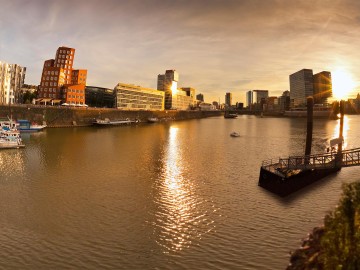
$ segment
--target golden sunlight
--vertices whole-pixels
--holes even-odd
[[[177,90],[177,82],[175,81],[173,81],[171,87],[172,93],[175,94],[176,94]]]
[[[346,71],[343,69],[339,69],[332,72],[332,88],[333,98],[339,100],[344,99],[348,99],[355,86],[355,83],[350,73]]]

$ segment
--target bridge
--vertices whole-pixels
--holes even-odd
[[[299,156],[293,156],[286,158],[278,158],[280,159],[275,161],[271,160],[263,161],[262,168],[279,175],[283,176],[284,172],[300,170],[323,169],[336,168],[356,166],[360,166],[360,148],[353,148],[355,149],[344,150],[340,152],[335,151],[330,153],[309,155]]]

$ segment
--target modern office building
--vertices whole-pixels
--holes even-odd
[[[85,89],[85,97],[86,103],[89,107],[106,108],[114,108],[115,106],[115,93],[114,89],[111,89],[93,86],[86,86]]]
[[[175,70],[167,70],[166,69],[165,74],[159,74],[158,76],[157,85],[157,89],[165,92],[165,109],[171,109],[173,108],[172,104],[173,98],[172,99],[173,94],[176,94],[177,90],[177,86],[179,79],[179,75],[177,71]]]
[[[248,91],[246,94],[246,104],[249,109],[251,109],[251,105],[253,104],[253,93],[252,91]]]
[[[196,99],[199,101],[204,102],[204,98],[203,94],[199,93],[200,94],[196,95]]]
[[[85,90],[87,74],[87,70],[82,69],[74,70],[73,65],[75,53],[75,49],[62,46],[58,48],[54,59],[46,60],[44,63],[37,101],[41,103],[47,103],[57,104],[61,102],[63,103],[76,104],[85,104]]]
[[[332,96],[332,84],[331,73],[327,71],[323,71],[314,75],[313,74],[314,92],[313,94],[314,98],[314,103],[317,104],[328,104],[327,100]]]
[[[283,112],[290,109],[290,91],[286,90],[287,91],[284,91],[282,95],[278,98],[279,110]]]
[[[24,83],[26,72],[26,67],[22,67],[16,64],[9,64],[4,62],[0,62],[0,104],[12,104],[21,102],[21,96],[22,92],[21,89]]]
[[[260,104],[260,103],[265,101],[269,96],[269,91],[267,90],[254,90],[252,91],[253,93],[253,103]]]
[[[134,110],[140,110],[138,109],[147,110],[164,110],[164,102],[165,92],[157,90],[129,84],[122,83],[118,83],[114,89],[116,98],[115,99],[115,103],[116,103],[115,107],[119,109]]]
[[[232,93],[228,92],[225,94],[225,106],[230,107],[231,107],[232,103]]]
[[[314,92],[314,86],[313,71],[310,69],[303,69],[294,73],[289,76],[290,84],[290,94],[291,106],[294,107],[302,107],[306,106],[306,101],[307,97],[312,96],[313,96]]]
[[[194,106],[195,98],[195,89],[190,87],[186,87],[179,89],[177,88],[179,79],[179,73],[175,70],[166,70],[164,75],[159,73],[157,83],[157,89],[165,93],[165,106],[164,104],[165,109],[186,110]]]
[[[187,92],[181,89],[177,89],[177,90],[172,92],[172,102],[171,109],[180,110],[188,110],[195,106],[195,100],[193,96],[189,95],[189,92]]]

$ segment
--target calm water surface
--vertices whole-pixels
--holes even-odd
[[[26,149],[0,151],[0,269],[285,269],[289,260],[289,251],[296,249],[301,241],[314,226],[321,224],[323,216],[335,206],[340,196],[342,183],[357,180],[359,168],[346,168],[336,175],[327,178],[285,199],[281,199],[257,186],[261,160],[303,153],[305,141],[306,119],[268,118],[259,118],[252,116],[243,116],[236,119],[226,119],[219,117],[197,120],[111,128],[97,128],[49,129],[41,133],[23,136]],[[314,131],[313,151],[322,152],[326,148],[329,140],[337,136],[339,121],[316,120]],[[359,147],[360,117],[350,116],[345,119],[346,148]],[[233,138],[228,135],[233,131],[240,131],[241,137]]]

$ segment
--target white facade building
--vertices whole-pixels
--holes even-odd
[[[0,62],[0,104],[12,104],[21,102],[21,89],[25,79],[26,69],[25,67],[22,67],[16,64],[9,64],[4,62]]]
[[[115,87],[116,101],[116,108],[120,109],[133,110],[164,110],[164,100],[165,92],[157,90],[129,84],[122,83],[118,83]]]

